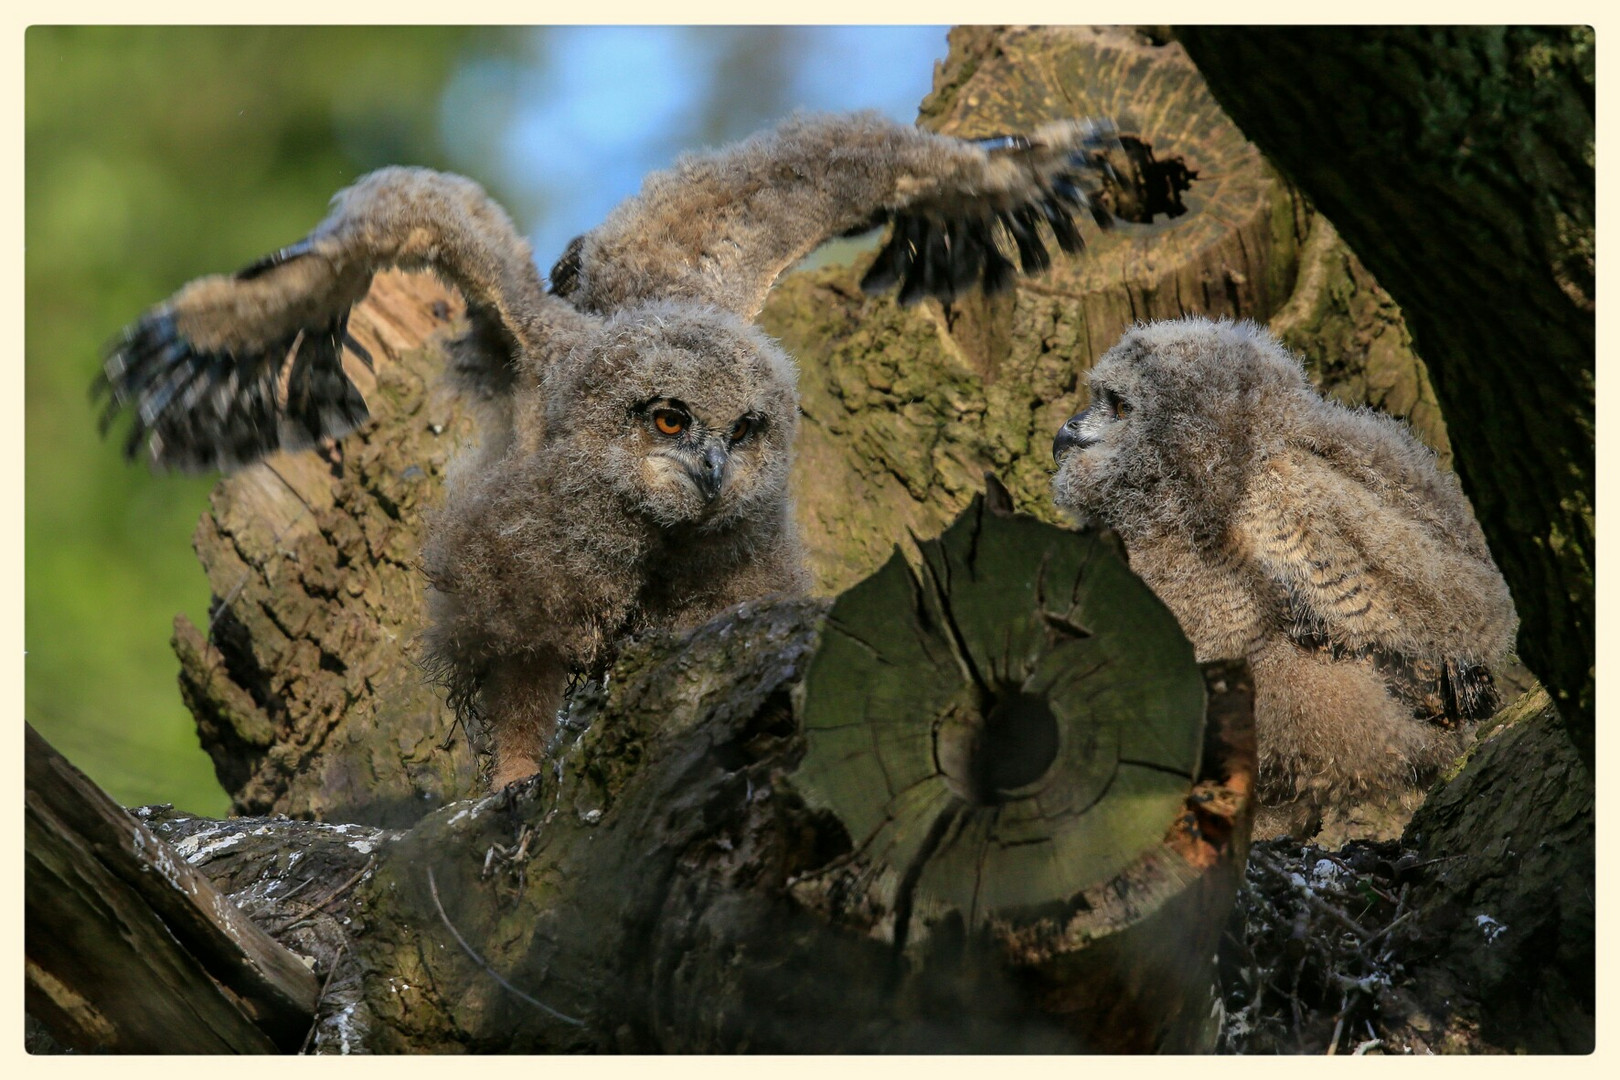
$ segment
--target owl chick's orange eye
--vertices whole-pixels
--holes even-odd
[[[734,425],[730,433],[730,441],[735,442],[740,441],[748,435],[752,428],[752,424],[749,418],[745,417],[738,420]]]
[[[653,416],[654,422],[658,431],[666,435],[672,436],[679,435],[687,427],[687,419],[685,415],[675,410],[669,409],[662,409],[655,412]]]
[[[1116,396],[1112,400],[1111,407],[1112,415],[1116,420],[1121,419],[1129,415],[1132,410],[1132,406],[1123,399]]]

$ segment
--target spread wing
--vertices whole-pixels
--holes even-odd
[[[751,320],[777,277],[826,240],[892,222],[893,230],[862,285],[873,293],[899,285],[902,304],[932,295],[947,301],[979,284],[989,293],[1008,287],[1016,265],[1028,274],[1048,266],[1047,232],[1064,252],[1078,252],[1085,244],[1074,217],[1085,212],[1103,226],[1111,220],[1094,196],[1109,168],[1102,152],[1115,142],[1111,124],[1091,121],[1048,122],[1031,133],[972,141],[937,135],[864,113],[849,116],[796,116],[775,129],[719,151],[685,156],[672,169],[650,176],[639,194],[617,207],[602,225],[574,241],[552,271],[552,289],[585,311],[604,314],[635,303],[665,298],[716,305]]]
[[[123,451],[132,459],[143,452],[159,467],[192,470],[241,467],[276,449],[303,449],[323,437],[339,437],[369,419],[366,403],[341,363],[346,347],[369,366],[370,360],[347,332],[350,310],[366,294],[374,273],[385,268],[432,269],[463,291],[475,339],[496,348],[458,350],[462,381],[490,394],[510,389],[516,356],[539,351],[558,325],[581,319],[569,306],[545,294],[528,246],[503,210],[469,179],[423,169],[389,168],[369,174],[334,198],[331,213],[308,237],[231,275],[214,275],[191,282],[124,331],[107,355],[97,390],[107,398],[102,420],[104,431],[121,412],[134,415]]]
[[[1487,666],[1510,651],[1517,622],[1505,584],[1490,557],[1475,550],[1470,536],[1450,529],[1459,510],[1473,523],[1456,481],[1431,464],[1415,476],[1403,475],[1400,462],[1379,462],[1376,450],[1353,463],[1332,460],[1327,454],[1303,450],[1270,462],[1243,518],[1244,543],[1267,578],[1280,589],[1291,617],[1290,637],[1304,647],[1370,659],[1415,713],[1443,723],[1488,715],[1496,703]],[[1338,454],[1357,454],[1354,443],[1334,443]],[[1406,464],[1422,449],[1414,444],[1400,453]]]

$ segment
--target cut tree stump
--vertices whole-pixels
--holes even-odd
[[[1230,905],[1246,853],[1253,771],[1252,692],[1243,663],[1197,666],[1181,629],[1129,568],[1112,534],[1085,531],[1075,538],[1005,508],[1007,496],[991,481],[998,511],[977,500],[939,540],[922,543],[920,573],[897,553],[879,572],[835,601],[798,694],[807,749],[791,783],[812,804],[835,814],[856,845],[849,856],[793,882],[792,895],[833,922],[858,924],[922,964],[961,965],[965,939],[1014,970],[1045,1012],[1061,1017],[1077,1048],[1095,1052],[1194,1052],[1214,1047],[1212,964],[1220,929],[1208,916]],[[981,1005],[973,1021],[993,1030],[996,1022]],[[1207,698],[1212,713],[1208,740],[1200,722]]]
[[[898,559],[832,603],[793,601],[745,606],[681,639],[658,639],[627,649],[603,687],[576,700],[568,724],[586,729],[542,778],[475,803],[438,810],[388,850],[362,892],[367,932],[356,945],[364,989],[342,1005],[347,1024],[379,1051],[968,1052],[1207,1049],[1212,1043],[1212,954],[1244,864],[1253,776],[1252,696],[1243,665],[1197,666],[1171,617],[1103,538],[987,511],[977,502],[942,540],[920,544],[926,579]],[[884,738],[840,742],[838,714],[854,729],[884,727]],[[849,637],[884,621],[870,656]],[[987,679],[967,675],[964,648]]]

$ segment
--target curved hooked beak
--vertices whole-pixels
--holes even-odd
[[[1059,430],[1054,440],[1053,447],[1054,461],[1061,464],[1063,455],[1070,449],[1083,449],[1096,443],[1097,439],[1083,434],[1081,428],[1091,410],[1087,409],[1071,417]]]
[[[700,460],[695,464],[687,464],[687,473],[698,488],[706,503],[712,502],[721,494],[724,484],[724,472],[727,461],[727,452],[723,444],[718,440],[710,440],[704,447]]]

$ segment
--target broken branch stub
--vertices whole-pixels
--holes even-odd
[[[307,1031],[319,992],[313,975],[296,957],[255,925],[182,856],[115,803],[29,727],[25,725],[26,805],[26,937],[28,1009],[63,1044],[80,1051],[124,1053],[245,1053],[295,1049]]]
[[[794,896],[834,921],[860,924],[905,956],[920,977],[945,942],[987,944],[997,963],[1049,987],[1040,1008],[1060,1015],[1082,1049],[1207,1050],[1213,950],[1244,860],[1252,767],[1252,693],[1242,663],[1200,666],[1174,618],[1131,571],[1110,534],[1064,530],[990,507],[981,497],[938,540],[920,542],[921,567],[913,570],[898,552],[880,571],[835,601],[798,695],[807,752],[790,782],[810,803],[833,812],[850,835],[851,853],[794,883]],[[1213,752],[1205,766],[1207,696]]]

